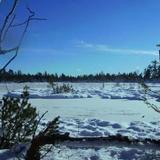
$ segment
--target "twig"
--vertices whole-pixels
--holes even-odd
[[[12,27],[16,27],[21,26],[27,23],[27,20],[25,21],[24,22],[12,25],[10,26]],[[39,21],[44,20],[48,20],[44,18],[31,18],[30,21],[37,20]]]
[[[38,121],[33,134],[32,139],[34,138],[39,124],[44,116],[49,112],[47,111],[41,115]]]
[[[10,11],[6,17],[3,24],[2,28],[0,32],[0,47],[1,49],[2,36],[8,22],[10,18],[13,14],[16,8],[17,4],[19,0],[14,0],[13,6],[12,7]]]
[[[45,153],[39,158],[42,159],[50,152],[51,152],[51,151],[53,147],[53,145],[52,145],[47,149],[46,153]]]
[[[15,53],[7,62],[0,70],[0,73],[5,70],[8,65],[17,57],[18,53],[24,38],[29,26],[30,22],[33,20],[42,20],[44,19],[36,18],[32,18],[35,16],[35,12],[33,12],[28,6],[27,9],[29,13],[30,14],[28,18],[25,22],[24,24],[25,26],[20,38],[19,42],[17,46],[17,47],[7,50],[2,50],[1,47],[1,41],[0,42],[0,55],[15,51]],[[19,1],[17,0],[15,0],[15,2],[13,6],[11,11],[9,12],[8,16],[7,16],[1,31],[0,34],[0,40],[3,40],[2,39],[2,35],[4,31],[4,30],[6,31],[5,34],[6,35],[10,27],[11,27],[14,20],[15,16],[14,17],[10,23],[7,29],[5,30],[5,28],[8,22],[8,20],[10,17],[11,16],[12,16],[14,10],[15,10],[17,2]]]
[[[16,50],[15,54],[12,58],[11,56],[11,60],[10,58],[9,61],[0,69],[0,73],[4,71],[9,64],[17,57],[19,49],[19,46]]]
[[[4,32],[2,39],[2,41],[4,41],[8,32],[11,27],[11,26],[13,23],[15,19],[16,15],[13,15],[13,17],[10,22],[8,26]]]

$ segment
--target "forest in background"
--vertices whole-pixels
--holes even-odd
[[[68,75],[63,74],[59,75],[57,73],[53,74],[49,74],[46,70],[44,73],[39,72],[35,74],[26,73],[22,73],[22,71],[14,71],[10,69],[8,71],[4,70],[4,71],[0,73],[0,82],[5,82],[3,81],[12,82],[47,82],[51,80],[55,81],[56,82],[133,82],[146,81],[159,82],[160,80],[160,64],[156,61],[157,60],[153,61],[146,67],[142,73],[135,72],[125,73],[112,74],[108,73],[101,72],[96,74],[80,75],[76,76]]]

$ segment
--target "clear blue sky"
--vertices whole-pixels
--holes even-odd
[[[100,72],[100,71],[112,73],[123,72],[128,72],[137,70],[142,71],[153,59],[158,59],[157,55],[158,55],[155,45],[160,42],[160,0],[23,0],[25,4],[27,4],[34,10],[35,10],[38,16],[47,18],[47,21],[33,22],[28,33],[25,38],[23,45],[17,58],[9,67],[15,70],[21,70],[24,72],[29,72],[33,73],[41,71],[42,72],[47,71],[51,73],[61,73],[77,75],[78,74],[86,74]],[[24,19],[24,9],[21,4],[19,12],[20,14],[19,18]],[[2,61],[6,60],[5,56]]]

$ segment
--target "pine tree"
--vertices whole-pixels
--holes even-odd
[[[28,102],[29,94],[27,90],[27,85],[24,89],[23,93],[20,98],[3,97],[3,100],[2,105],[0,109],[1,133],[0,146],[0,148],[8,148],[15,144],[23,142],[28,142],[30,138],[34,133],[37,125],[38,119],[37,121],[38,115],[37,111],[36,113],[36,108],[35,108]]]

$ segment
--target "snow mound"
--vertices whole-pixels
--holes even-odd
[[[148,138],[158,140],[159,138],[160,132],[159,121],[157,122],[144,122],[136,121],[128,123],[122,124],[96,119],[84,119],[83,121],[78,119],[61,119],[60,127],[60,131],[64,133],[65,132],[70,132],[71,136],[76,137],[107,137],[105,136],[115,135],[119,134],[123,136],[127,136],[133,139],[139,139],[143,140],[146,138]]]

